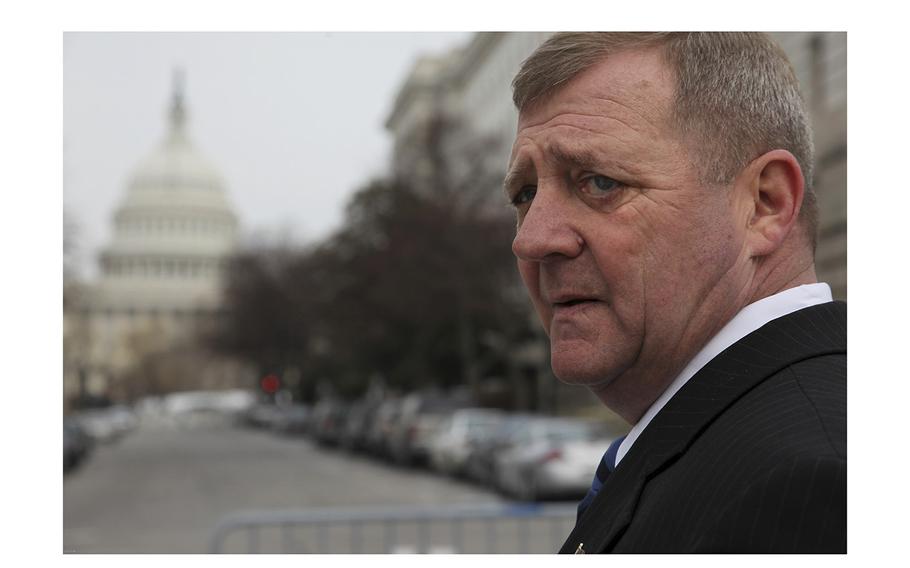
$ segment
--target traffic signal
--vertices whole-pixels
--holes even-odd
[[[280,389],[281,385],[281,381],[277,376],[273,374],[269,374],[262,378],[260,382],[260,385],[263,391],[268,394],[274,394]]]

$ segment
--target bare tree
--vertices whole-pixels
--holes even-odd
[[[236,256],[230,264],[226,292],[228,316],[212,339],[214,346],[255,362],[264,370],[299,369],[301,390],[313,393],[319,381],[329,381],[341,395],[354,396],[365,392],[371,378],[380,377],[389,387],[404,390],[427,386],[450,387],[466,384],[478,392],[488,376],[518,376],[510,348],[530,336],[526,303],[518,291],[517,273],[509,245],[515,224],[499,195],[499,177],[486,166],[487,145],[480,139],[466,146],[467,153],[453,153],[451,142],[459,132],[456,124],[441,117],[429,124],[421,162],[432,166],[410,174],[400,171],[393,179],[375,180],[355,194],[349,203],[342,228],[330,238],[307,249],[249,249]]]

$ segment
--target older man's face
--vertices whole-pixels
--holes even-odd
[[[632,369],[675,372],[718,328],[717,319],[742,282],[737,276],[743,249],[742,230],[744,211],[731,202],[730,193],[719,187],[702,187],[689,153],[669,122],[675,80],[655,50],[623,52],[610,57],[569,82],[553,96],[521,113],[505,188],[517,211],[518,227],[513,247],[524,282],[550,339],[553,371],[561,380],[603,389]]]

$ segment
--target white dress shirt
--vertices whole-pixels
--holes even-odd
[[[791,288],[760,300],[746,306],[723,327],[688,364],[634,426],[619,447],[616,457],[616,464],[618,464],[653,418],[683,385],[704,366],[728,347],[769,322],[773,320],[807,307],[832,301],[831,288],[825,283],[816,283]]]

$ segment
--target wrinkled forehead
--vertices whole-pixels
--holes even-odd
[[[666,61],[662,50],[657,47],[629,50],[609,55],[557,88],[525,106],[519,113],[516,136],[509,162],[512,166],[523,142],[540,137],[551,126],[569,123],[583,131],[587,125],[600,135],[627,136],[631,134],[654,139],[670,135],[676,83],[675,75]]]
[[[609,146],[624,145],[648,140],[653,141],[670,138],[672,134],[669,129],[667,121],[660,109],[651,112],[647,109],[635,109],[615,100],[605,98],[594,100],[581,100],[576,104],[568,102],[555,105],[546,112],[540,112],[519,123],[510,158],[510,163],[525,149],[535,148],[547,154],[564,148],[596,143]]]
[[[519,112],[518,132],[540,126],[561,114],[579,114],[596,115],[600,113],[621,120],[627,119],[633,123],[637,118],[651,123],[660,122],[666,124],[670,117],[674,102],[676,82],[674,73],[666,62],[663,52],[658,46],[645,49],[623,51],[608,56],[558,87],[529,103]]]

